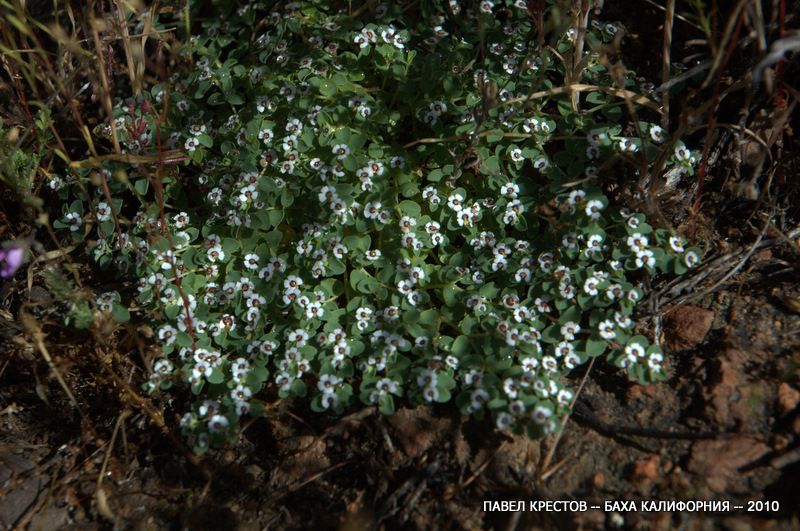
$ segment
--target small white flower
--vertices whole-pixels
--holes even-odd
[[[448,205],[452,210],[459,211],[463,209],[464,202],[464,198],[461,194],[453,193],[448,198]]]
[[[632,139],[628,138],[621,138],[618,143],[619,149],[624,152],[638,152],[639,147]]]
[[[648,268],[652,268],[655,266],[655,262],[654,253],[649,250],[643,250],[637,252],[635,263],[637,268],[647,267]]]
[[[662,368],[663,357],[660,353],[654,352],[649,355],[647,361],[648,366],[652,372],[661,372]]]
[[[685,250],[684,245],[684,241],[681,237],[677,236],[671,236],[669,239],[669,244],[672,250],[677,253],[683,253]]]
[[[571,341],[575,339],[575,335],[580,332],[581,328],[579,324],[572,321],[570,321],[561,326],[560,331],[565,340]]]
[[[349,147],[345,144],[337,144],[332,148],[332,152],[338,160],[342,160],[348,156],[350,152]]]
[[[164,325],[159,329],[158,334],[159,339],[169,345],[173,344],[176,338],[177,330],[173,327],[169,325]]]
[[[627,238],[627,243],[631,250],[636,253],[646,250],[648,243],[648,238],[639,233],[635,233]]]
[[[631,343],[625,347],[625,354],[637,358],[643,358],[646,352],[644,347],[638,343]]]
[[[108,205],[108,204],[104,202],[100,202],[96,207],[96,214],[97,220],[101,222],[107,220],[111,218],[111,210]]]
[[[615,322],[611,320],[604,320],[598,324],[598,329],[600,336],[604,339],[610,340],[616,338],[615,326]]]
[[[229,420],[225,416],[216,414],[212,416],[208,422],[208,426],[209,430],[213,433],[218,433],[224,431],[229,425]]]
[[[207,253],[207,257],[209,261],[214,262],[223,262],[225,258],[225,254],[220,245],[215,245],[208,249]]]
[[[429,104],[429,109],[431,114],[438,117],[447,112],[447,104],[442,101],[435,101]]]
[[[690,160],[691,156],[691,152],[683,144],[679,144],[675,147],[674,154],[676,159],[680,162],[686,162]]]
[[[690,268],[694,267],[699,261],[699,256],[694,251],[690,251],[685,254],[684,258],[684,262],[687,267]]]
[[[555,348],[555,353],[556,357],[566,357],[574,352],[574,348],[573,344],[568,341],[561,341]]]
[[[189,215],[185,212],[181,212],[173,217],[175,227],[180,229],[184,228],[188,225],[189,221]]]
[[[79,230],[83,223],[82,217],[78,213],[70,212],[65,215],[66,222],[69,226],[71,231],[75,232]]]
[[[507,431],[510,427],[514,419],[513,419],[512,415],[507,412],[501,412],[497,415],[496,422],[496,428],[501,431]],[[484,0],[481,4],[481,11],[484,11],[483,6],[485,4],[489,4],[488,0]],[[487,12],[491,12],[491,8],[489,7],[489,11]]]
[[[569,193],[567,203],[568,201],[568,205],[573,206],[577,204],[580,204],[584,202],[586,197],[586,192],[582,190],[575,190]]]
[[[592,296],[596,296],[598,293],[599,280],[593,277],[590,277],[585,280],[583,287],[584,292]]]
[[[651,125],[649,129],[649,133],[652,140],[657,143],[660,143],[664,141],[666,137],[664,131],[660,126],[656,125]]]
[[[586,215],[595,220],[599,219],[602,210],[605,206],[602,201],[598,200],[591,200],[586,203],[585,210]]]
[[[531,414],[532,419],[538,424],[544,425],[553,413],[552,409],[546,406],[542,405],[537,405]]]

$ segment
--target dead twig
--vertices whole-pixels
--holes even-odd
[[[32,337],[37,348],[42,355],[59,384],[64,391],[73,407],[80,410],[78,402],[54,362],[44,342],[44,334],[40,327],[34,318],[24,308],[20,311],[20,315],[23,325]]]
[[[675,7],[675,0],[667,0],[667,4],[665,14],[662,61],[662,86],[666,85],[669,81],[670,74],[671,58],[672,33],[674,21]],[[662,122],[662,128],[667,132],[669,128],[669,105],[670,101],[669,96],[669,91],[667,90],[662,93],[662,103],[663,107]]]
[[[541,474],[540,475],[540,481],[544,481],[560,467],[561,463],[556,464],[553,468],[548,468],[554,456],[569,419],[571,412],[587,381],[593,367],[596,358],[592,358],[571,402],[570,407],[563,419],[560,427],[551,446],[540,465]]]

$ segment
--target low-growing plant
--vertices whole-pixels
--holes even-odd
[[[100,265],[118,267],[138,279],[138,304],[154,323],[164,356],[155,361],[146,389],[154,393],[187,384],[198,399],[180,423],[198,452],[231,439],[243,415],[258,415],[264,406],[257,396],[268,386],[281,397],[307,396],[314,410],[340,413],[357,400],[391,414],[399,397],[411,405],[454,400],[462,412],[479,418],[490,414],[499,428],[541,435],[557,430],[573,399],[568,374],[591,359],[601,357],[643,382],[664,379],[664,359],[657,343],[635,332],[633,316],[647,277],[658,272],[681,274],[696,264],[702,253],[668,230],[651,227],[642,214],[612,204],[603,183],[623,183],[669,148],[668,170],[691,172],[697,155],[647,120],[628,121],[624,109],[645,100],[632,72],[625,73],[620,87],[595,52],[585,52],[581,65],[570,62],[577,37],[593,50],[615,38],[616,26],[592,22],[583,36],[577,27],[564,28],[550,47],[538,47],[536,21],[523,2],[480,1],[473,10],[453,0],[414,7],[386,4],[350,11],[331,2],[250,2],[238,9],[226,1],[214,1],[215,16],[203,19],[198,8],[179,25],[203,26],[179,51],[188,67],[142,95],[115,105],[114,131],[126,152],[136,155],[181,151],[190,159],[183,165],[110,164],[76,172],[52,185],[65,204],[60,226],[78,240],[86,239]],[[120,298],[110,295],[96,305],[127,320]],[[100,185],[91,201],[78,191],[102,180],[110,187],[110,203]],[[582,98],[564,86],[567,78],[581,85]]]

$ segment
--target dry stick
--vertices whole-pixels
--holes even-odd
[[[116,518],[108,505],[108,500],[105,491],[102,486],[103,478],[116,441],[116,439],[123,422],[130,414],[130,410],[124,410],[117,418],[110,442],[106,451],[99,475],[98,476],[95,495],[98,507],[98,512],[107,519],[112,521]]]
[[[68,397],[73,407],[80,410],[77,400],[63,378],[60,372],[56,367],[50,354],[44,343],[44,335],[41,329],[35,319],[23,309],[20,313],[22,323],[29,332],[33,336],[34,342],[56,378],[62,388]]]
[[[96,54],[99,65],[98,69],[103,93],[101,97],[110,124],[115,153],[120,154],[121,150],[114,118],[109,82],[105,70],[104,59],[101,46],[97,24],[92,23],[92,32],[96,50]],[[102,171],[99,172],[101,180],[104,196],[108,204],[113,220],[118,240],[119,249],[123,252],[124,240],[118,216],[116,212],[106,177]],[[109,63],[108,67],[111,68],[113,64]]]
[[[727,54],[725,54],[725,59],[724,63],[727,63],[730,54],[737,42],[742,19],[741,11],[750,0],[740,0],[729,17],[726,26],[723,36],[718,46],[719,51],[724,50],[729,40],[732,42],[732,46]],[[723,53],[718,53],[714,58],[711,68],[706,78],[700,87],[700,90],[707,88],[716,75],[718,69],[722,68],[724,65],[722,61],[723,57]]]
[[[162,235],[166,235],[166,237],[171,255],[170,259],[172,264],[173,277],[179,294],[183,302],[185,315],[183,321],[186,326],[189,335],[192,341],[192,350],[196,350],[196,337],[189,299],[181,284],[181,278],[178,271],[178,265],[175,259],[176,254],[171,232],[167,227],[165,207],[163,192],[164,192],[162,175],[163,163],[160,158],[156,164],[156,173],[155,178],[151,178],[148,174],[148,179],[154,189],[160,213],[160,224]],[[162,153],[161,124],[165,122],[169,103],[169,93],[166,93],[163,99],[164,106],[162,113],[155,123],[156,129],[156,142],[158,154]]]
[[[197,468],[205,479],[210,479],[211,475],[207,468],[201,459],[187,449],[182,440],[173,433],[166,424],[162,415],[149,401],[141,397],[125,380],[121,378],[103,358],[103,356],[96,352],[96,358],[103,368],[111,377],[118,386],[123,389],[126,396],[142,410],[161,432],[167,436],[175,447],[181,451],[188,462]]]
[[[154,163],[167,164],[180,162],[190,160],[183,151],[173,149],[171,150],[164,150],[154,154],[137,155],[128,153],[100,155],[92,156],[83,160],[70,162],[70,167],[75,168],[101,167],[103,161],[112,161],[130,164],[143,164]]]
[[[668,83],[670,75],[672,33],[674,21],[675,0],[668,0],[665,16],[663,46],[662,71],[662,86]],[[663,107],[662,122],[662,127],[667,132],[669,128],[669,91],[667,90],[662,93],[662,103]]]
[[[351,461],[347,460],[331,466],[319,472],[307,479],[294,485],[289,486],[282,492],[268,500],[266,506],[272,505],[286,496],[295,492],[301,489],[307,485],[328,474],[333,471],[351,463]]]
[[[657,112],[660,112],[660,108],[656,103],[641,95],[630,90],[579,83],[576,83],[532,93],[526,96],[515,97],[497,105],[501,107],[525,101],[561,94],[575,92],[600,91],[624,100],[629,99],[633,102],[647,107]]]
[[[740,270],[757,249],[768,229],[771,225],[771,219],[768,219],[763,228],[756,241],[737,265],[733,268],[712,286],[698,293],[688,295],[678,300],[675,304],[682,304],[689,301],[699,299],[708,294],[714,291]]]
[[[541,464],[540,469],[542,472],[540,476],[540,481],[544,481],[561,466],[558,464],[552,468],[548,469],[549,465],[553,458],[570,416],[571,411],[575,404],[583,389],[594,364],[596,358],[593,357],[570,404],[570,408],[563,418],[561,426],[557,433],[552,445]]]
[[[128,73],[135,96],[138,96],[142,89],[141,80],[137,74],[136,65],[132,48],[127,22],[125,15],[125,8],[123,0],[115,0],[115,4],[117,8],[118,19],[123,35],[123,45],[125,52],[128,69]]]
[[[480,476],[489,464],[494,458],[500,450],[499,445],[495,450],[475,471],[461,486],[462,489],[467,487],[469,485],[476,479]]]
[[[692,26],[702,32],[705,30],[702,27],[679,13],[675,13],[674,17],[681,21],[686,23]],[[666,9],[665,7],[657,3],[653,0],[646,0],[644,1],[660,10],[665,11]]]
[[[115,153],[120,154],[121,150],[115,122],[113,118],[113,107],[108,77],[105,70],[105,60],[101,48],[101,44],[97,27],[99,25],[93,22],[92,30],[98,64],[98,70],[103,92],[101,95],[102,102],[110,123],[112,135],[112,140],[114,147]],[[112,67],[110,62],[108,68]]]
[[[578,23],[576,41],[574,48],[573,61],[570,69],[568,69],[569,75],[568,81],[570,84],[580,80],[583,63],[583,53],[588,22],[589,3],[588,0],[580,0],[580,6],[578,16]],[[573,110],[577,112],[580,100],[578,92],[570,93]]]

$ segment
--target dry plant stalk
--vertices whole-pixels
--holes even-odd
[[[668,0],[666,9],[664,27],[662,69],[662,84],[666,85],[669,82],[670,74],[672,34],[675,10],[675,0]],[[669,112],[670,108],[669,103],[669,89],[662,92],[662,103],[663,107],[662,120],[662,127],[665,131],[669,131]]]

